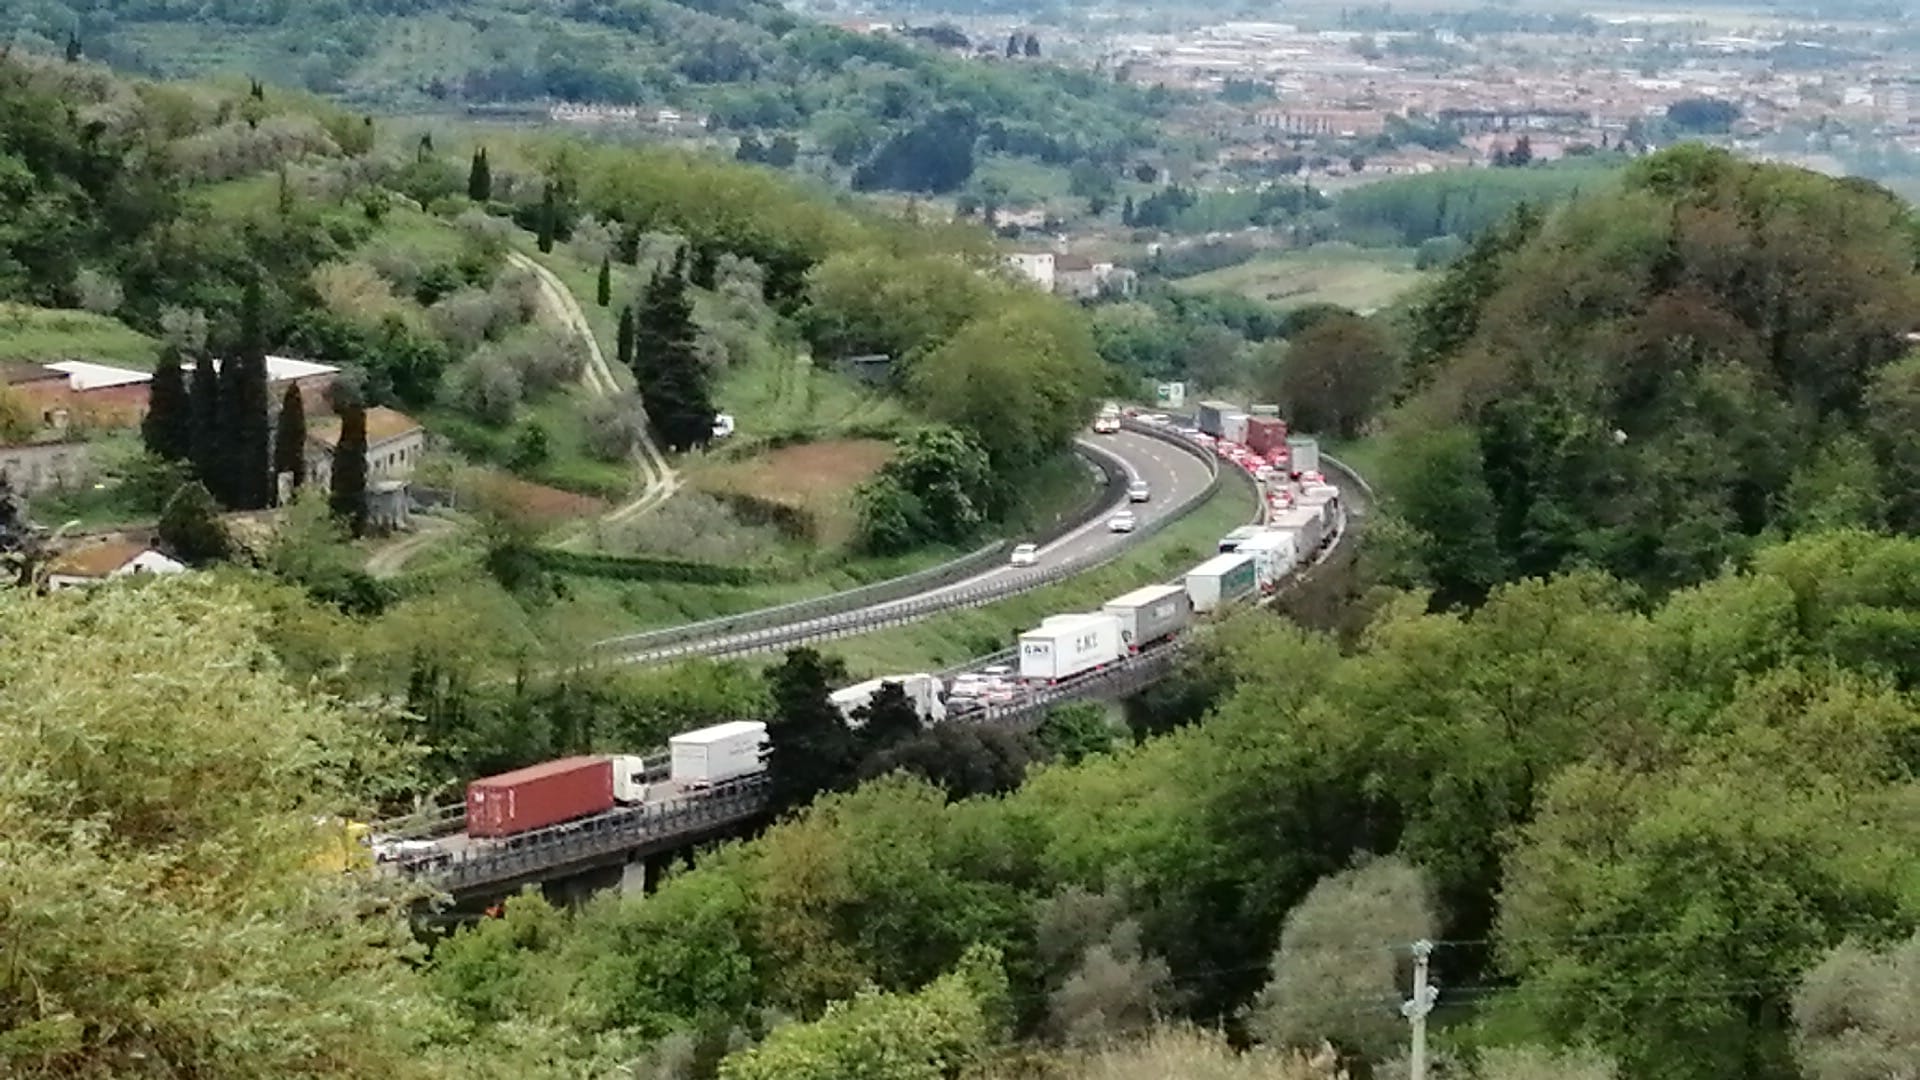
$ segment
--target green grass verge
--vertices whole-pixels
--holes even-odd
[[[1414,268],[1412,251],[1397,249],[1386,250],[1339,247],[1324,247],[1259,257],[1248,262],[1178,280],[1177,286],[1193,292],[1232,292],[1288,310],[1321,303],[1337,304],[1365,314],[1388,306],[1431,276]]]
[[[739,443],[749,445],[768,439],[823,438],[850,435],[882,436],[906,426],[911,418],[899,399],[839,374],[820,369],[808,359],[771,347],[748,362],[727,370],[715,388],[716,406],[737,418]]]
[[[1214,554],[1221,535],[1249,521],[1255,509],[1245,485],[1228,478],[1205,504],[1110,564],[1063,582],[975,609],[952,612],[913,624],[822,644],[821,652],[843,657],[855,679],[891,673],[937,669],[1011,646],[1019,633],[1035,626],[1044,616],[1096,609],[1108,599],[1144,585],[1169,580]]]
[[[0,360],[30,361],[83,360],[150,371],[159,351],[159,343],[110,317],[77,310],[50,309],[14,304],[0,304]]]

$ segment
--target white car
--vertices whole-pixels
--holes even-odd
[[[1137,480],[1131,483],[1128,488],[1128,497],[1130,502],[1141,503],[1149,501],[1150,497],[1150,487],[1145,481]]]
[[[1135,515],[1130,511],[1121,511],[1108,520],[1108,529],[1113,532],[1132,532],[1136,525]]]
[[[1010,557],[1010,565],[1014,567],[1029,567],[1037,565],[1038,558],[1037,545],[1030,543],[1024,543],[1016,546],[1013,550]]]

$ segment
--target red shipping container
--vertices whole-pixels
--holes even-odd
[[[504,837],[610,810],[614,804],[612,761],[608,757],[579,756],[556,760],[470,782],[466,797],[466,824],[469,837]]]
[[[1269,417],[1249,417],[1247,423],[1247,445],[1258,454],[1268,454],[1277,449],[1285,449],[1288,430],[1284,421]]]

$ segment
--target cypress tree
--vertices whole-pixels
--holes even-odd
[[[552,252],[557,224],[557,210],[554,186],[550,181],[544,188],[537,229],[537,248],[544,255]]]
[[[190,460],[193,452],[194,426],[194,409],[178,348],[170,345],[162,353],[151,385],[148,411],[142,422],[142,438],[147,452],[168,461]]]
[[[714,248],[708,245],[701,245],[694,250],[693,257],[688,273],[690,282],[700,288],[710,290],[714,288],[716,283],[718,255]]]
[[[332,456],[330,503],[333,514],[356,538],[365,535],[368,521],[367,494],[367,445],[366,412],[364,404],[356,400],[345,405],[340,409],[341,433]]]
[[[277,481],[280,474],[291,474],[291,487],[296,490],[305,484],[305,458],[306,428],[303,399],[296,385],[289,385],[284,395],[275,431],[273,468],[277,495]]]
[[[481,147],[475,151],[471,162],[468,183],[468,196],[472,201],[483,203],[491,199],[491,182],[490,165],[485,147]]]
[[[683,248],[670,271],[658,276],[649,285],[637,320],[632,368],[651,424],[672,449],[685,449],[706,444],[712,437],[713,412],[707,374],[696,348],[696,332],[686,278],[686,253]]]
[[[783,664],[769,670],[766,677],[774,708],[774,720],[769,725],[766,756],[774,810],[781,812],[807,804],[819,794],[846,786],[857,763],[857,742],[829,698],[834,684],[845,680],[845,666],[836,658],[826,658],[810,647],[790,649]]]
[[[621,367],[634,371],[636,336],[635,310],[630,304],[622,308],[619,319],[617,334],[617,359]]]
[[[215,491],[231,509],[251,510],[269,507],[273,500],[270,395],[267,368],[264,300],[258,280],[249,282],[242,300],[240,339],[237,354],[226,361],[221,372],[221,397],[226,444],[222,468],[226,481],[224,491]]]
[[[610,262],[607,256],[603,256],[599,270],[596,295],[597,305],[604,308],[610,306],[611,294],[611,285]]]
[[[225,477],[221,467],[224,459],[224,413],[220,399],[220,380],[210,355],[203,353],[198,357],[190,386],[190,454],[195,473],[207,489],[217,496],[223,488]]]

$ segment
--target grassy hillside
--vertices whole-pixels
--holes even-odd
[[[1181,279],[1178,286],[1194,292],[1231,292],[1287,310],[1318,304],[1334,304],[1362,312],[1385,308],[1431,276],[1415,268],[1412,252],[1397,249],[1379,250],[1339,246],[1261,256],[1244,263]]]
[[[985,149],[1059,167],[1087,158],[1120,174],[1131,152],[1154,141],[1152,114],[1166,101],[1091,74],[1055,68],[1040,57],[1005,58],[1002,42],[982,57],[920,45],[914,37],[855,33],[800,17],[762,0],[576,0],[552,4],[512,0],[342,0],[321,4],[257,3],[240,0],[188,4],[171,0],[27,0],[11,28],[15,40],[36,51],[58,52],[76,26],[86,55],[132,72],[172,77],[250,77],[334,97],[355,108],[381,112],[464,112],[555,101],[637,106],[645,128],[664,107],[696,119],[678,131],[701,135],[703,117],[728,151],[750,133],[774,166],[798,165],[877,189],[955,191],[972,175],[969,148],[980,138]],[[775,132],[795,136],[794,147],[774,145]]]

